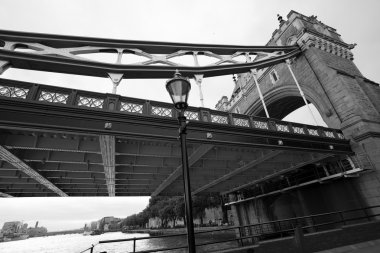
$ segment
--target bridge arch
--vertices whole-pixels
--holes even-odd
[[[295,84],[286,84],[279,86],[275,87],[264,94],[264,100],[271,118],[282,119],[292,112],[301,107],[305,105],[305,104],[300,94],[298,89]],[[327,101],[318,94],[318,92],[312,89],[305,85],[300,84],[302,89],[308,102],[314,105],[320,114],[325,123],[330,127],[340,127],[340,123],[335,119],[331,117],[333,113],[328,105],[328,101]],[[260,100],[258,99],[248,108],[246,113],[250,115],[266,117],[263,106]]]

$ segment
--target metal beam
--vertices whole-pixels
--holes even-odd
[[[111,197],[115,196],[115,136],[105,135],[100,135],[99,137],[99,141],[103,162],[104,166],[104,170],[108,192],[109,196]]]
[[[163,181],[151,195],[152,196],[156,196],[158,195],[174,182],[178,177],[182,175],[182,165],[181,165],[177,167],[177,169],[164,181]],[[190,167],[196,163],[204,155],[214,147],[213,145],[205,144],[199,147],[190,155],[189,160],[189,167]]]
[[[24,142],[21,147],[21,145],[3,145],[8,149],[19,149],[23,150],[42,151],[60,152],[77,153],[83,153],[96,154],[100,154],[100,152],[91,150],[85,150],[67,149],[62,149],[50,147],[32,147],[27,145],[29,144],[25,141]]]
[[[0,38],[6,44],[0,50],[0,59],[10,62],[11,66],[16,68],[95,76],[108,77],[109,73],[124,74],[124,78],[170,78],[177,68],[185,76],[203,75],[207,77],[247,72],[254,68],[260,69],[280,63],[301,53],[301,49],[297,45],[289,46],[250,46],[228,45],[196,44],[143,41],[119,40],[43,34],[19,32],[0,30]],[[219,59],[216,63],[206,66],[187,66],[171,61],[172,57],[199,54]],[[102,52],[104,51],[118,53],[118,61],[114,64],[91,61],[79,55]],[[147,60],[133,64],[121,64],[122,52],[129,52],[143,57]],[[247,55],[265,55],[252,62],[237,61],[236,56]],[[23,52],[15,51],[20,44],[31,49],[31,52]],[[157,67],[156,63],[164,64]]]
[[[16,168],[20,170],[35,180],[60,196],[65,197],[69,196],[47,179],[42,176],[23,161],[21,160],[16,156],[10,152],[4,147],[0,145],[0,158],[12,165]]]
[[[0,75],[7,70],[10,66],[10,62],[8,61],[4,61],[0,60]]]
[[[73,133],[92,136],[99,135],[110,135],[127,138],[150,140],[161,140],[169,142],[177,142],[178,132],[177,120],[173,118],[157,117],[135,114],[124,114],[103,110],[91,110],[81,107],[76,107],[61,106],[56,104],[27,102],[25,101],[0,97],[0,128],[33,131],[60,132]],[[188,143],[195,143],[217,145],[229,145],[264,148],[269,149],[276,149],[324,152],[329,153],[352,153],[348,140],[326,137],[322,135],[316,136],[303,134],[287,133],[279,131],[275,128],[265,129],[258,129],[251,127],[240,127],[232,125],[205,122],[200,121],[191,121],[188,127]],[[320,127],[312,127],[313,131],[335,131],[337,130]],[[105,128],[106,122],[112,122],[112,128]],[[272,123],[286,125],[289,123],[277,121]],[[271,121],[267,120],[266,124],[271,127]],[[302,127],[298,124],[291,125]]]
[[[0,197],[7,198],[12,197],[14,196],[1,192],[0,193]]]
[[[177,69],[184,76],[204,75],[204,77],[210,77],[248,72],[252,69],[260,69],[272,66],[281,63],[290,58],[296,57],[302,51],[297,48],[292,51],[272,58],[261,60],[256,62],[222,65],[195,67],[191,67],[179,65],[174,66],[156,65],[118,65],[114,64],[65,58],[47,55],[35,55],[28,53],[0,50],[0,58],[11,63],[14,68],[27,69],[39,71],[46,71],[89,76],[104,77],[108,77],[108,73],[112,72],[125,74],[126,78],[147,78],[151,79],[158,78],[170,78]]]
[[[203,44],[179,43],[173,42],[151,41],[127,40],[110,39],[102,38],[87,37],[47,34],[4,30],[0,30],[0,38],[5,41],[14,41],[28,43],[40,43],[53,48],[68,48],[88,46],[107,48],[113,47],[120,48],[140,48],[151,54],[171,54],[178,50],[191,51],[189,50],[208,51],[214,51],[219,54],[231,54],[236,51],[247,51],[270,52],[282,50],[287,52],[299,47],[297,46],[253,46],[231,45]]]
[[[313,158],[307,161],[301,162],[295,165],[293,165],[285,169],[278,171],[277,172],[264,177],[234,188],[227,191],[221,193],[221,195],[223,195],[243,189],[252,185],[254,185],[278,176],[280,175],[299,168],[312,163],[315,163],[329,157],[335,156],[331,154],[319,154],[319,156],[317,157],[310,156]]]
[[[220,183],[229,179],[234,176],[243,172],[267,160],[278,155],[284,151],[280,151],[278,150],[276,151],[270,151],[270,152],[255,160],[254,160],[247,164],[234,170],[227,174],[203,186],[199,188],[192,192],[192,196],[199,193]]]

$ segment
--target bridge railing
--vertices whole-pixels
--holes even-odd
[[[177,118],[177,112],[171,103],[167,103],[140,99],[120,96],[121,95],[99,93],[51,86],[11,80],[5,79],[0,79],[0,98],[8,98],[35,102],[40,103],[48,103],[60,106],[80,107],[84,109],[112,111],[132,115],[137,115],[164,118]],[[220,125],[226,125],[244,128],[248,128],[266,131],[273,131],[286,134],[294,134],[302,136],[315,137],[319,137],[338,140],[344,140],[345,138],[341,131],[336,129],[327,128],[320,126],[314,126],[283,121],[270,118],[265,118],[241,114],[231,113],[203,108],[189,107],[186,113],[186,117],[191,121],[205,122]]]
[[[233,226],[225,228],[202,231],[195,232],[196,239],[203,235],[209,235],[210,240],[202,240],[195,245],[198,249],[206,247],[216,246],[218,250],[222,250],[228,248],[254,244],[260,241],[270,239],[294,236],[296,229],[301,229],[303,233],[311,233],[319,231],[324,231],[341,227],[346,225],[357,224],[365,222],[369,222],[377,219],[376,217],[380,216],[380,205],[367,207],[340,211],[338,211],[306,216],[260,223],[252,224],[241,226]],[[159,252],[186,249],[188,245],[180,244],[176,244],[171,247],[167,247],[151,249],[137,250],[139,243],[144,240],[163,240],[181,237],[182,241],[185,242],[186,233],[179,233],[177,234],[144,237],[124,239],[99,241],[99,244],[117,243],[124,242],[131,243],[132,252],[146,253],[151,252]],[[232,232],[236,236],[231,236],[222,240],[212,240],[217,232],[224,233],[228,231]],[[94,245],[85,251],[93,253]]]

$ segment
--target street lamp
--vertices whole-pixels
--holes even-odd
[[[183,182],[184,186],[185,206],[185,211],[187,226],[187,231],[188,251],[191,253],[196,253],[193,219],[192,210],[192,205],[189,173],[186,140],[186,122],[185,111],[188,106],[187,102],[190,89],[191,89],[191,85],[188,79],[181,76],[177,69],[173,79],[167,80],[166,88],[170,95],[174,105],[177,110],[178,110],[179,133],[181,145],[182,161]]]

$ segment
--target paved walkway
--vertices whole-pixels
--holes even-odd
[[[323,251],[317,252],[320,253],[347,253],[351,252],[362,253],[376,253],[380,252],[380,239],[372,241],[371,241],[350,245]]]

